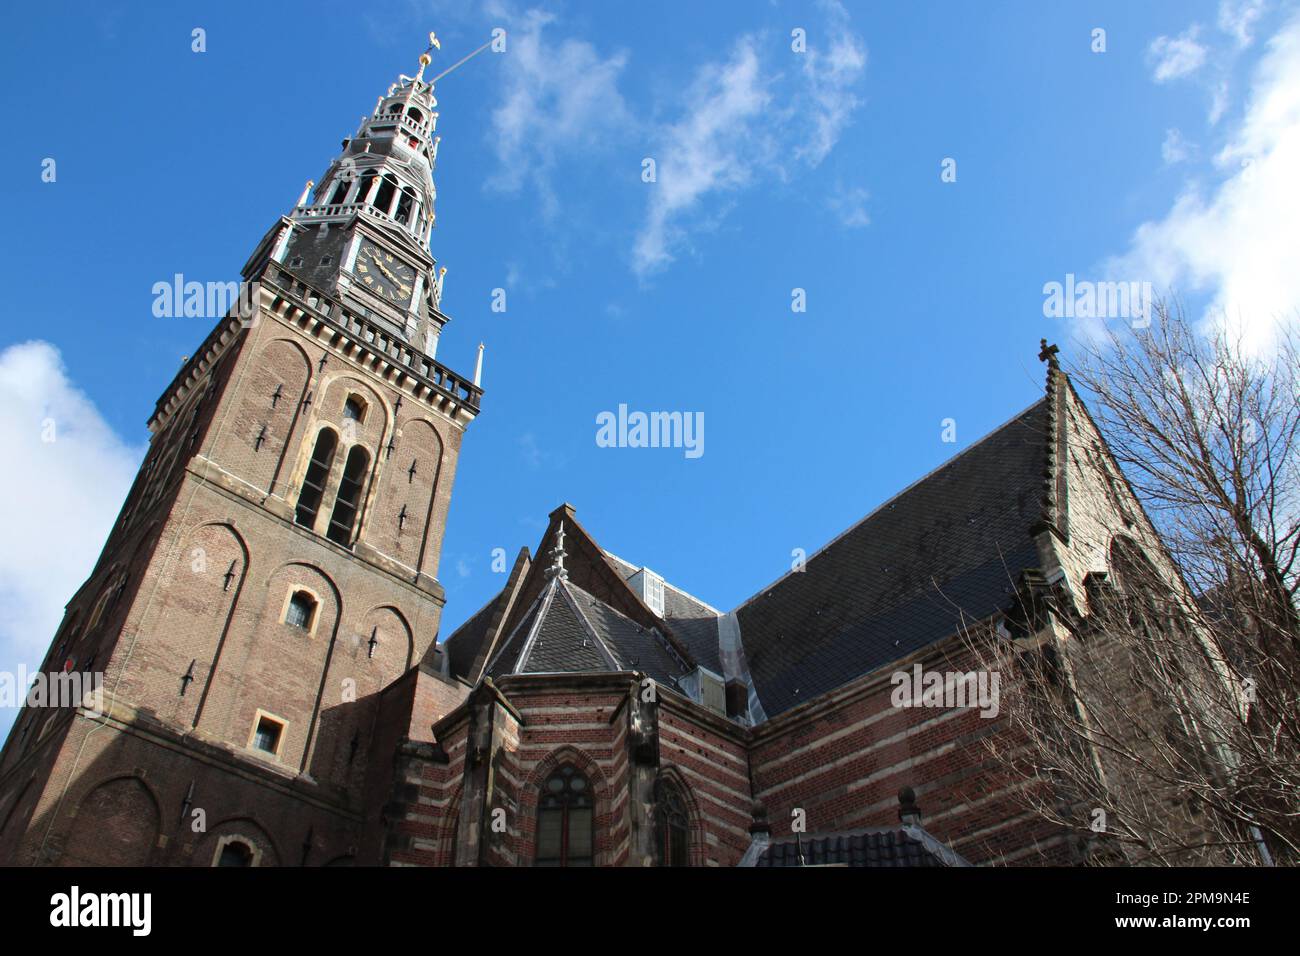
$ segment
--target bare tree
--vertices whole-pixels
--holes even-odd
[[[1041,816],[1078,835],[1080,848],[1092,862],[1287,864],[1300,863],[1300,620],[1296,599],[1300,542],[1300,350],[1294,330],[1281,327],[1268,354],[1254,354],[1222,326],[1197,330],[1177,308],[1158,302],[1150,329],[1119,333],[1085,350],[1070,377],[1083,390],[1112,454],[1167,547],[1154,561],[1122,538],[1112,550],[1111,573],[1090,578],[1085,611],[1041,583],[1023,588],[1020,618],[967,636],[982,665],[1003,674],[1003,716],[1010,732],[989,742],[996,758],[1026,780],[1025,801]],[[1056,637],[1030,644],[1045,632]]]

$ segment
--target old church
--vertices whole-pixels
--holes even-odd
[[[437,362],[444,274],[431,255],[439,115],[425,55],[418,72],[391,85],[322,177],[268,231],[242,270],[251,296],[223,317],[162,393],[150,418],[151,446],[95,568],[70,601],[41,670],[103,674],[102,702],[23,709],[0,756],[0,862],[25,865],[288,866],[713,866],[1025,864],[1074,860],[1071,837],[1044,826],[1015,799],[1019,784],[991,763],[981,741],[1000,724],[974,707],[896,707],[893,674],[962,662],[965,625],[996,621],[1010,637],[1032,643],[1063,639],[1052,614],[1025,613],[1047,595],[1086,616],[1088,575],[1105,572],[1117,538],[1159,551],[1150,525],[1116,469],[1083,404],[1045,346],[1046,387],[1039,401],[894,497],[736,608],[718,609],[627,556],[608,553],[571,504],[559,504],[535,550],[520,549],[499,593],[442,642],[439,560],[462,436],[481,410],[480,374],[462,375]]]

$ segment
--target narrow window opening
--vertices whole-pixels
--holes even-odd
[[[357,513],[360,506],[361,489],[369,459],[368,452],[359,445],[353,447],[349,453],[341,481],[327,532],[329,539],[345,546],[350,546]]]
[[[336,436],[332,430],[321,429],[302,485],[298,500],[295,519],[298,524],[310,528],[314,525],[334,458]]]
[[[395,180],[390,176],[385,175],[382,180],[374,201],[374,207],[385,213],[389,212],[394,196],[397,191],[397,185]]]
[[[349,178],[342,178],[337,184],[332,196],[329,201],[328,205],[339,205],[345,202],[352,183]]]
[[[414,197],[412,192],[407,188],[403,188],[399,196],[395,217],[396,221],[400,223],[405,224],[409,221],[414,203]]]

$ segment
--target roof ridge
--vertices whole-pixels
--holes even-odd
[[[570,585],[594,602],[598,602],[611,612],[640,631],[649,634],[655,637],[660,647],[678,664],[685,670],[689,671],[693,669],[682,656],[671,641],[656,627],[647,627],[620,611],[615,607],[570,581]],[[699,662],[692,657],[690,662],[696,667],[700,667]],[[577,600],[570,595],[577,605]],[[583,619],[587,620],[584,612]]]
[[[506,637],[490,660],[485,663],[482,672],[485,676],[492,668],[511,645],[520,629],[528,621],[544,598],[546,594],[544,589],[529,606],[519,621]],[[519,652],[522,656],[523,647]]]
[[[538,601],[541,606],[538,608],[524,644],[518,655],[511,673],[523,673],[522,668],[533,649],[543,621],[554,599],[554,595],[558,587],[559,578],[553,578],[539,596]]]
[[[1044,395],[1008,419],[986,433],[980,438],[879,504],[863,517],[831,539],[805,559],[805,568],[817,557],[854,532],[875,516],[913,490],[1023,418],[1048,401],[1048,397]],[[780,584],[794,573],[801,573],[791,569],[757,591],[734,608],[732,613],[736,613]]]

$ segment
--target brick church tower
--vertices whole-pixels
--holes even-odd
[[[403,76],[387,90],[316,186],[268,231],[243,269],[244,293],[165,389],[150,419],[151,446],[96,567],[70,602],[41,670],[103,673],[102,707],[24,708],[0,757],[0,862],[26,864],[322,864],[351,861],[366,820],[366,783],[378,691],[414,667],[444,671],[435,641],[444,599],[437,566],[462,433],[479,409],[480,387],[433,360],[446,316],[440,309],[444,277],[427,248],[434,223],[437,101],[424,75],[427,51],[414,78]]]

